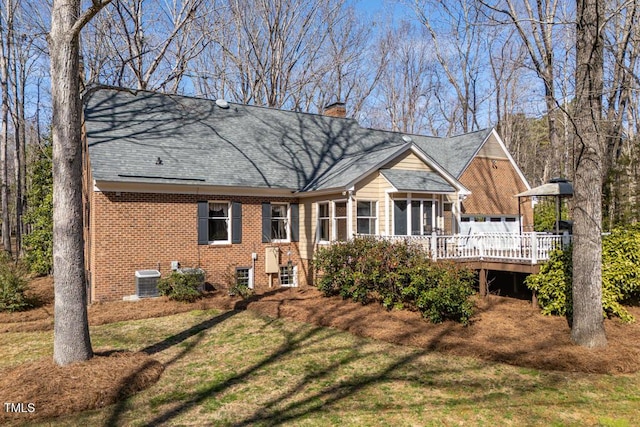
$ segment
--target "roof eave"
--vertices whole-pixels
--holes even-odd
[[[236,196],[256,196],[279,197],[299,197],[295,189],[283,188],[250,187],[242,186],[228,186],[212,185],[200,182],[194,183],[165,183],[133,181],[123,181],[104,179],[94,179],[94,191],[99,192],[152,193],[177,194],[210,194]]]

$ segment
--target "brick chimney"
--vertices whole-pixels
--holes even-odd
[[[326,116],[340,118],[346,118],[346,110],[345,103],[341,102],[335,102],[324,107],[322,114]]]

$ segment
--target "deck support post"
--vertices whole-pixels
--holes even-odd
[[[486,297],[488,293],[487,286],[487,270],[483,268],[482,267],[479,271],[479,292],[482,297]]]

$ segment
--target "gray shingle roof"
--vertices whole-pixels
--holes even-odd
[[[396,170],[398,169],[382,169],[381,173],[398,191],[403,192],[454,192],[455,188],[451,185],[438,174],[434,172],[426,171]]]
[[[343,187],[409,146],[401,134],[361,128],[355,120],[230,103],[227,109],[220,108],[214,101],[194,98],[112,88],[100,88],[85,95],[85,124],[93,177],[98,181],[167,183],[285,189],[293,191],[305,191]],[[414,143],[453,174],[466,165],[484,139],[471,135],[466,138],[444,139],[412,136]]]
[[[439,138],[417,135],[411,135],[411,137],[418,147],[431,156],[434,160],[448,171],[454,177],[459,178],[493,129],[485,129],[483,130],[447,138]]]

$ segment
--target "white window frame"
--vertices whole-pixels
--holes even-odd
[[[346,232],[345,241],[349,240],[349,204],[347,199],[343,199],[339,200],[334,200],[332,203],[332,220],[331,241],[338,241],[338,230],[337,221],[341,219],[345,219],[346,228]],[[336,216],[336,204],[344,202],[346,209],[345,216]]]
[[[430,198],[413,198],[410,203],[415,201],[420,203],[420,235],[430,235],[438,229],[438,225],[439,211],[440,203],[438,199]],[[431,224],[432,233],[425,234],[424,229],[423,219],[425,211],[425,206],[424,202],[431,202],[431,215],[432,219]],[[408,230],[409,234],[413,230]],[[410,210],[412,207],[410,205]],[[413,221],[413,218],[410,219]]]
[[[283,264],[279,266],[278,279],[281,287],[298,287],[298,269],[297,265],[293,265],[292,268],[291,274],[290,276],[288,270],[286,275],[288,283],[284,284],[282,283],[283,271],[284,269],[289,270],[289,264]]]
[[[238,274],[240,270],[245,270],[247,271],[247,275],[246,279],[247,281],[246,285],[249,289],[253,289],[254,287],[254,275],[253,273],[254,271],[252,267],[236,267],[236,284],[240,285],[240,281],[238,275]]]
[[[317,202],[317,206],[316,210],[317,214],[316,233],[316,241],[319,243],[328,243],[332,240],[331,213],[331,204],[328,200],[323,202]],[[323,239],[321,235],[321,222],[326,220],[327,234],[327,239]],[[326,206],[327,216],[323,217],[320,216],[321,212],[321,206]]]
[[[208,201],[208,214],[207,218],[208,222],[208,230],[209,234],[211,229],[211,221],[225,221],[227,229],[227,240],[209,240],[208,243],[212,245],[218,245],[231,244],[232,238],[232,229],[231,225],[232,211],[232,205],[230,201],[211,200],[213,201]],[[220,204],[227,205],[227,217],[215,217],[209,216],[210,208],[211,204]]]
[[[438,227],[438,219],[440,216],[440,210],[441,204],[439,200],[435,198],[416,198],[409,196],[405,198],[392,199],[392,205],[393,207],[396,201],[406,201],[407,205],[406,222],[407,220],[407,236],[412,236],[413,213],[412,202],[420,202],[420,215],[419,219],[420,223],[420,235],[432,235],[430,234],[425,234],[423,221],[424,213],[424,202],[431,202],[432,218],[431,228],[434,232]],[[393,216],[393,219],[391,223],[392,228],[395,232],[395,209],[392,208],[391,212]]]
[[[271,202],[270,205],[271,212],[270,219],[271,242],[278,243],[286,243],[290,242],[291,236],[291,231],[290,227],[291,221],[291,217],[290,204],[285,202]],[[273,206],[285,206],[286,216],[284,217],[275,217],[277,221],[284,219],[285,223],[284,226],[286,234],[286,238],[282,239],[275,238],[273,235],[273,223],[274,219],[273,212]]]
[[[366,200],[356,200],[356,230],[359,235],[378,235],[378,204],[376,200]],[[358,222],[360,219],[373,220],[373,233],[360,233],[358,230]],[[369,203],[370,207],[371,215],[369,216],[358,216],[358,203]],[[369,227],[371,230],[371,222]]]

